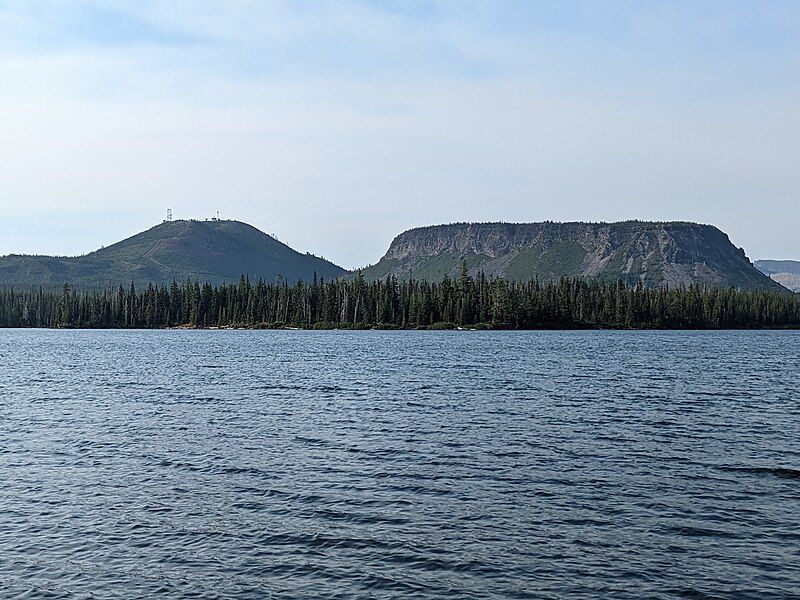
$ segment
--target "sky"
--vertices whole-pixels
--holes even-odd
[[[223,217],[246,221],[303,252],[309,251],[350,268],[377,262],[394,236],[411,227],[460,221],[687,220],[717,225],[752,258],[800,258],[800,2],[541,1],[467,0],[236,1],[0,2],[0,253],[80,255],[160,223],[169,207],[177,218]]]

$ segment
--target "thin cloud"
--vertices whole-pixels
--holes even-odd
[[[168,206],[184,218],[222,213],[251,222],[299,249],[318,253],[349,267],[377,261],[393,235],[415,225],[464,220],[693,219],[723,226],[751,256],[795,256],[800,178],[792,160],[800,153],[800,117],[794,107],[799,85],[796,7],[777,4],[747,10],[741,5],[567,3],[422,2],[402,4],[366,3],[173,3],[47,4],[37,13],[21,6],[0,8],[0,127],[5,137],[0,149],[0,205],[15,223],[0,239],[0,252],[81,253],[154,223]],[[44,219],[65,223],[65,234],[36,235],[32,223]],[[97,210],[108,217],[83,224],[78,215]]]

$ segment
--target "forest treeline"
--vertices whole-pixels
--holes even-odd
[[[369,283],[360,275],[348,280],[340,279],[297,284],[254,282],[243,276],[238,284],[208,285],[193,281],[137,290],[133,285],[112,291],[77,291],[65,285],[62,291],[0,290],[0,327],[133,328],[202,327],[399,328],[452,327],[456,326],[517,329],[548,328],[800,328],[800,298],[773,292],[691,287],[683,289],[650,289],[594,280],[563,278],[554,282],[531,281],[519,282],[470,275],[463,269],[461,276],[434,282],[390,278]]]

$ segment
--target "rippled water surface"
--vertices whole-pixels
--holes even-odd
[[[800,335],[794,332],[399,332],[207,331],[36,331],[0,330],[0,597],[407,598],[598,598],[785,598],[800,594]]]

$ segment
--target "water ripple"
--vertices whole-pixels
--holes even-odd
[[[0,594],[10,598],[565,598],[791,598],[800,590],[800,541],[796,521],[800,484],[800,414],[797,391],[800,335],[793,332],[447,332],[155,331],[5,331],[0,331]]]

